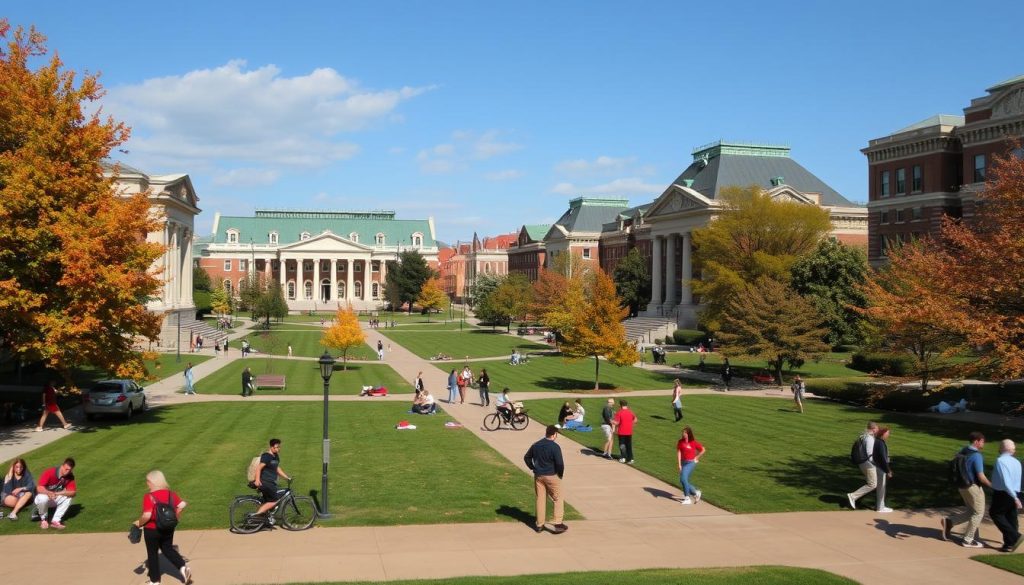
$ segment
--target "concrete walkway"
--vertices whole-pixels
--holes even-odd
[[[242,537],[223,530],[178,532],[175,539],[201,584],[272,583],[335,580],[377,580],[665,567],[703,567],[775,564],[825,569],[867,584],[1021,583],[1019,577],[967,559],[986,550],[965,549],[939,539],[939,510],[905,511],[882,515],[869,511],[849,511],[735,515],[705,503],[683,507],[677,501],[680,491],[629,466],[595,457],[569,435],[559,438],[566,460],[565,499],[587,518],[572,522],[564,535],[536,534],[522,523],[452,524],[386,527],[320,528],[301,533],[277,531]],[[59,537],[62,558],[73,560],[76,583],[135,585],[147,581],[141,567],[145,548],[128,545],[123,534],[46,535],[0,536],[0,551],[23,562],[0,565],[3,582],[38,582],[41,568],[53,561],[52,546]],[[523,470],[522,454],[543,432],[535,422],[526,431],[483,431],[481,418],[491,410],[478,405],[477,391],[469,390],[466,404],[441,405],[454,418]],[[438,398],[446,398],[446,374],[393,342],[385,361],[409,382],[422,370],[426,386]],[[179,376],[146,388],[154,405],[187,401],[242,400],[234,396],[181,396]],[[241,355],[207,361],[195,368],[199,378]],[[982,540],[997,546],[998,531],[988,522],[982,527]],[[762,388],[735,394],[790,398],[788,394]],[[565,397],[564,393],[521,393],[513,398],[531,400],[552,396]],[[317,400],[317,396],[258,397],[247,400]],[[366,329],[368,344],[384,338],[378,331]],[[354,396],[334,396],[331,400],[371,400]],[[629,395],[668,395],[667,389]],[[410,400],[408,394],[373,400]],[[589,441],[601,441],[600,432],[586,436]],[[21,444],[20,453],[35,447]],[[164,584],[177,582],[165,575]],[[524,476],[523,490],[531,487]]]

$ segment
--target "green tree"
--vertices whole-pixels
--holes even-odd
[[[616,294],[614,283],[610,276],[599,270],[581,278],[585,281],[584,295],[567,299],[571,325],[562,331],[564,338],[561,348],[563,354],[570,362],[591,356],[594,360],[595,368],[594,390],[599,390],[600,365],[602,358],[617,366],[630,365],[640,358],[636,349],[626,338],[625,328],[622,322],[628,314],[628,310]]]
[[[641,307],[645,306],[650,302],[651,294],[651,279],[647,261],[637,248],[632,248],[615,268],[613,277],[618,295],[629,308],[630,315],[637,315]]]
[[[742,292],[747,284],[765,277],[788,285],[793,266],[800,257],[810,253],[829,232],[831,227],[828,211],[817,206],[791,201],[776,201],[758,187],[753,186],[745,188],[732,187],[723,189],[719,197],[725,203],[722,213],[705,227],[693,232],[695,274],[700,273],[702,277],[691,282],[693,292],[701,297],[701,302],[705,307],[701,315],[702,323],[711,330],[718,330],[722,316],[730,301]]]
[[[434,310],[439,310],[448,304],[448,298],[443,290],[439,279],[435,277],[426,281],[420,291],[417,302],[422,309],[426,310],[427,317],[427,321],[430,322],[431,314]]]
[[[207,271],[199,266],[195,266],[193,269],[193,290],[212,291],[212,282]]]
[[[824,324],[828,331],[827,340],[830,345],[849,344],[859,344],[863,342],[862,315],[858,310],[867,306],[867,300],[860,286],[867,276],[868,268],[866,255],[862,249],[826,239],[820,242],[814,252],[797,260],[792,269],[792,288],[812,301],[824,319]]]
[[[426,281],[436,275],[419,252],[415,250],[408,250],[400,253],[398,261],[388,262],[387,275],[385,285],[385,291],[392,290],[398,301],[398,306],[408,303],[408,310],[410,314],[421,289]]]
[[[287,302],[281,287],[276,283],[270,282],[263,290],[262,294],[257,298],[254,313],[260,319],[264,319],[269,329],[271,319],[282,319],[287,316],[288,312]]]
[[[812,302],[773,278],[763,277],[751,285],[747,285],[735,298],[730,301],[721,317],[721,327],[717,335],[722,352],[728,356],[743,356],[766,359],[773,369],[777,383],[782,384],[782,371],[784,363],[797,364],[829,350],[829,346],[823,341],[827,331],[821,326],[822,318]]]
[[[501,279],[499,286],[488,297],[487,304],[494,318],[490,322],[504,323],[510,332],[511,321],[517,318],[523,318],[528,311],[531,303],[533,290],[527,278],[523,274],[513,273]]]
[[[500,324],[501,315],[495,312],[490,303],[490,297],[503,281],[503,277],[496,275],[484,274],[478,276],[466,299],[468,304],[472,306],[475,316],[483,322],[493,324]]]

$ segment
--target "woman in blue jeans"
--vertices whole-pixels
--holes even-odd
[[[687,426],[683,429],[681,438],[677,444],[677,466],[680,473],[680,481],[683,491],[683,497],[680,504],[687,505],[698,503],[701,499],[701,491],[690,483],[689,479],[700,458],[705,454],[706,450],[695,438],[691,427]]]

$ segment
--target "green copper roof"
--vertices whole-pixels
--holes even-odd
[[[628,199],[612,198],[600,198],[578,197],[569,201],[570,208],[577,208],[582,206],[593,207],[624,207],[628,205]]]
[[[436,244],[432,236],[428,219],[396,220],[392,211],[311,211],[257,210],[254,217],[221,216],[215,223],[214,243],[227,243],[227,230],[238,230],[238,243],[269,244],[271,231],[278,233],[278,245],[285,245],[300,241],[304,231],[313,237],[327,231],[346,239],[353,233],[358,234],[358,243],[373,246],[378,233],[383,234],[386,246],[411,245],[413,233],[421,234],[423,248],[433,248]]]
[[[524,225],[524,229],[525,229],[529,238],[534,241],[541,241],[551,227],[551,224],[534,224],[532,225]]]
[[[778,145],[717,141],[695,148],[692,153],[693,160],[710,159],[724,154],[748,156],[777,157],[790,157],[790,147]]]
[[[1024,81],[1024,75],[1019,75],[1012,78],[1003,81],[985,90],[990,93],[1002,88]]]

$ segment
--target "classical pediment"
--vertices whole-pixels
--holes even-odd
[[[543,240],[545,242],[562,241],[567,240],[568,234],[564,227],[557,224],[551,226]]]
[[[1000,118],[1020,115],[1024,113],[1024,86],[1009,92],[995,103],[992,108],[992,118]]]
[[[787,185],[781,185],[765,192],[774,200],[785,202],[787,201],[813,205],[818,203],[807,195]]]
[[[676,184],[672,184],[663,194],[657,198],[645,215],[645,220],[649,222],[660,216],[668,216],[686,212],[707,210],[715,206],[714,202],[693,189]]]
[[[300,252],[333,253],[356,252],[362,253],[371,252],[375,249],[369,246],[354,242],[328,231],[312,237],[306,240],[303,240],[286,245],[279,248],[281,252]]]
[[[191,182],[190,177],[186,174],[155,176],[150,177],[149,186],[151,190],[151,197],[155,197],[157,200],[164,199],[170,199],[187,206],[196,207],[199,199]]]

